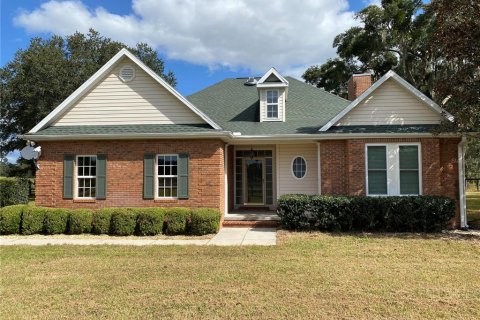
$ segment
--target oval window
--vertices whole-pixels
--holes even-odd
[[[295,158],[294,159],[292,165],[292,171],[294,176],[299,179],[302,179],[306,174],[307,167],[306,166],[306,162],[304,158],[300,156],[299,156]]]

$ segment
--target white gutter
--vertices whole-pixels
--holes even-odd
[[[468,229],[467,219],[466,212],[467,214],[466,206],[465,183],[465,145],[466,139],[464,135],[463,135],[461,140],[458,145],[458,167],[459,175],[458,173],[459,181],[459,195],[460,217],[460,227],[463,229]]]

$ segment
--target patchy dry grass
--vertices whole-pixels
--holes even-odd
[[[1,265],[0,278],[1,292],[0,319],[34,318],[223,318],[344,318],[366,319],[385,318],[407,319],[412,318],[436,319],[441,318],[480,319],[480,240],[446,235],[385,235],[298,233],[280,231],[278,247],[135,247],[103,246],[87,247],[65,246],[27,247],[4,247],[0,249]]]
[[[470,191],[471,192],[466,192],[467,200],[467,215],[468,223],[471,227],[480,228],[480,192]]]

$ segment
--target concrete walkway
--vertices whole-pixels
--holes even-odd
[[[136,246],[159,245],[208,245],[229,246],[252,245],[257,245],[268,246],[276,244],[276,228],[222,228],[219,233],[211,239],[188,240],[164,239],[155,240],[151,239],[143,239],[139,237],[138,239],[128,239],[117,237],[96,239],[88,238],[80,238],[72,239],[67,237],[63,238],[53,238],[48,236],[32,238],[28,236],[8,237],[0,237],[0,246],[25,245],[39,246],[52,245],[123,245]]]

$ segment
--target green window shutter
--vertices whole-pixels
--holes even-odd
[[[73,184],[74,172],[74,155],[64,155],[64,162],[63,183],[63,198],[66,199],[73,199],[73,188],[74,182]]]
[[[386,146],[367,146],[368,172],[368,194],[375,194],[384,195],[388,193],[387,180],[387,167],[386,150]]]
[[[146,199],[154,199],[154,187],[155,183],[154,183],[155,161],[155,154],[145,154],[144,157],[144,175],[143,198]]]
[[[96,167],[96,198],[99,199],[106,199],[106,174],[107,166],[106,164],[107,160],[106,155],[100,154],[98,156],[97,154]]]
[[[188,199],[189,195],[189,155],[185,153],[180,153],[178,159],[178,198],[183,199]]]
[[[399,149],[400,178],[400,194],[404,194],[415,195],[419,194],[419,167],[418,150],[418,146],[400,146]]]

